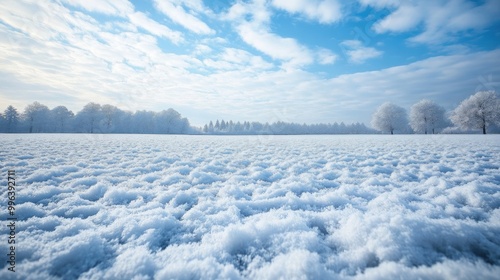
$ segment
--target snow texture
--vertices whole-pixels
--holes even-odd
[[[497,279],[500,274],[500,136],[494,135],[260,136],[96,135],[46,134],[29,135],[5,134],[0,136],[1,185],[6,186],[7,169],[16,169],[18,190],[17,199],[18,228],[16,274],[7,270],[3,261],[0,279],[395,279]],[[2,238],[0,252],[8,252],[6,238]],[[3,194],[0,205],[6,206],[7,199]],[[1,218],[4,222],[7,214],[2,210]]]

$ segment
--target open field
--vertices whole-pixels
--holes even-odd
[[[392,278],[493,279],[500,274],[500,135],[452,135],[270,136],[169,136],[165,135],[1,134],[0,139],[1,185],[7,187],[7,170],[15,170],[17,191],[16,274],[7,270],[8,263],[2,261],[1,279],[199,279],[388,279]],[[3,191],[0,200],[2,222],[6,225],[7,194]],[[10,250],[3,232],[0,253],[5,256]]]

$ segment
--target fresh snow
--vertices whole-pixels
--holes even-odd
[[[453,135],[277,136],[181,136],[177,135],[1,134],[0,153],[1,185],[7,186],[7,169],[16,170],[17,199],[16,273],[9,272],[3,260],[0,279],[395,279],[497,279],[500,274],[500,135]],[[5,225],[7,200],[5,191],[0,200],[2,220]],[[9,250],[5,235],[0,244],[0,252],[5,255]]]

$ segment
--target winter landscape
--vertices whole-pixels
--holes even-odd
[[[0,279],[38,280],[109,279],[155,280],[174,279],[500,279],[500,17],[500,0],[441,0],[437,1],[353,0],[1,0],[0,5],[0,217]]]
[[[496,279],[500,273],[500,135],[429,135],[219,136],[77,134],[4,134],[0,139],[0,158],[2,175],[15,168],[18,188],[16,201],[17,229],[16,273],[11,273],[4,262],[0,275],[2,279],[338,279]],[[8,243],[2,242],[0,251],[8,252]],[[0,205],[7,205],[7,196],[1,196]],[[2,185],[8,185],[4,176]]]

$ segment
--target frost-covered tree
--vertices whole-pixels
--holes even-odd
[[[214,130],[218,132],[219,130],[220,132],[220,123],[218,119],[217,118],[214,128]]]
[[[4,119],[5,131],[8,132],[16,132],[20,117],[18,112],[17,109],[10,105],[9,105],[4,112]]]
[[[225,130],[214,130],[214,126],[212,121],[208,124],[205,125],[202,131],[207,134],[227,134],[231,135],[246,134],[250,135],[261,134],[286,135],[311,134],[359,134],[374,133],[375,131],[367,127],[361,123],[346,124],[342,122],[340,125],[338,123],[330,124],[321,123],[317,124],[307,124],[291,123],[280,121],[271,123],[249,122],[245,121],[244,123],[238,122],[234,123],[231,119],[230,121],[224,121],[225,125]],[[219,125],[222,127],[222,120]]]
[[[0,113],[0,132],[6,132],[5,123],[5,119],[2,113]]]
[[[119,110],[117,113],[117,117],[116,124],[114,127],[114,132],[117,133],[132,133],[132,127],[133,113],[130,111]]]
[[[341,122],[339,125],[339,133],[344,134],[348,133],[347,132],[347,128],[344,122]],[[391,133],[392,135],[392,130]]]
[[[404,130],[407,126],[407,114],[404,108],[388,102],[381,105],[376,111],[373,115],[371,123],[374,128],[380,131],[387,132],[394,134],[394,130]]]
[[[243,130],[243,126],[239,120],[234,126],[234,127],[233,131],[237,134],[241,134]]]
[[[214,126],[212,121],[211,120],[208,126],[208,133],[213,133],[214,131]]]
[[[26,107],[24,113],[20,116],[15,108],[10,106],[5,110],[4,114],[0,114],[0,132],[15,132],[19,131],[34,132],[80,132],[93,133],[97,132],[102,133],[172,133],[179,134],[200,133],[196,129],[192,128],[187,118],[183,118],[178,112],[173,109],[164,110],[160,112],[146,111],[137,111],[133,113],[129,111],[123,111],[116,107],[111,105],[102,105],[91,102],[84,106],[82,110],[75,115],[64,106],[58,106],[51,110],[46,106],[38,102],[34,102]],[[213,124],[211,128],[213,133]]]
[[[481,91],[471,96],[467,99],[461,102],[461,103],[453,112],[451,119],[454,124],[464,129],[482,129],[483,134],[487,134],[487,127],[494,124],[500,124],[500,100],[493,91]]]
[[[186,133],[188,129],[189,125],[187,119],[181,117],[180,113],[171,108],[167,109],[169,110],[164,110],[156,114],[156,121],[157,133],[177,134]]]
[[[122,112],[120,109],[115,106],[107,104],[106,104],[101,107],[102,118],[100,121],[99,126],[102,132],[115,132],[117,126],[118,126]]]
[[[23,114],[24,119],[28,127],[29,133],[36,132],[45,132],[47,127],[46,127],[49,121],[49,115],[50,111],[48,107],[38,102],[34,102],[26,107]]]
[[[179,130],[173,132],[173,133],[182,134],[188,134],[193,132],[194,131],[192,128],[188,119],[184,117],[178,120],[178,124],[176,128]]]
[[[250,122],[246,121],[245,121],[243,125],[243,131],[246,133],[250,133],[252,129]]]
[[[50,111],[52,128],[54,132],[66,132],[71,131],[69,127],[74,117],[74,113],[66,108],[65,106],[57,106]]]
[[[77,113],[76,118],[81,127],[77,130],[84,132],[88,132],[92,133],[96,132],[97,128],[102,116],[101,105],[91,102],[85,105],[83,109]]]
[[[221,123],[220,124],[220,129],[221,131],[225,131],[227,126],[226,127],[226,122],[222,119]]]
[[[134,133],[154,133],[155,131],[155,121],[154,123],[155,113],[151,111],[140,110],[142,111],[137,111],[133,114],[131,124],[131,132]]]
[[[415,104],[411,107],[410,114],[410,125],[413,130],[418,133],[423,133],[427,134],[428,132],[435,133],[437,129],[446,127],[445,109],[430,100],[424,99]]]

